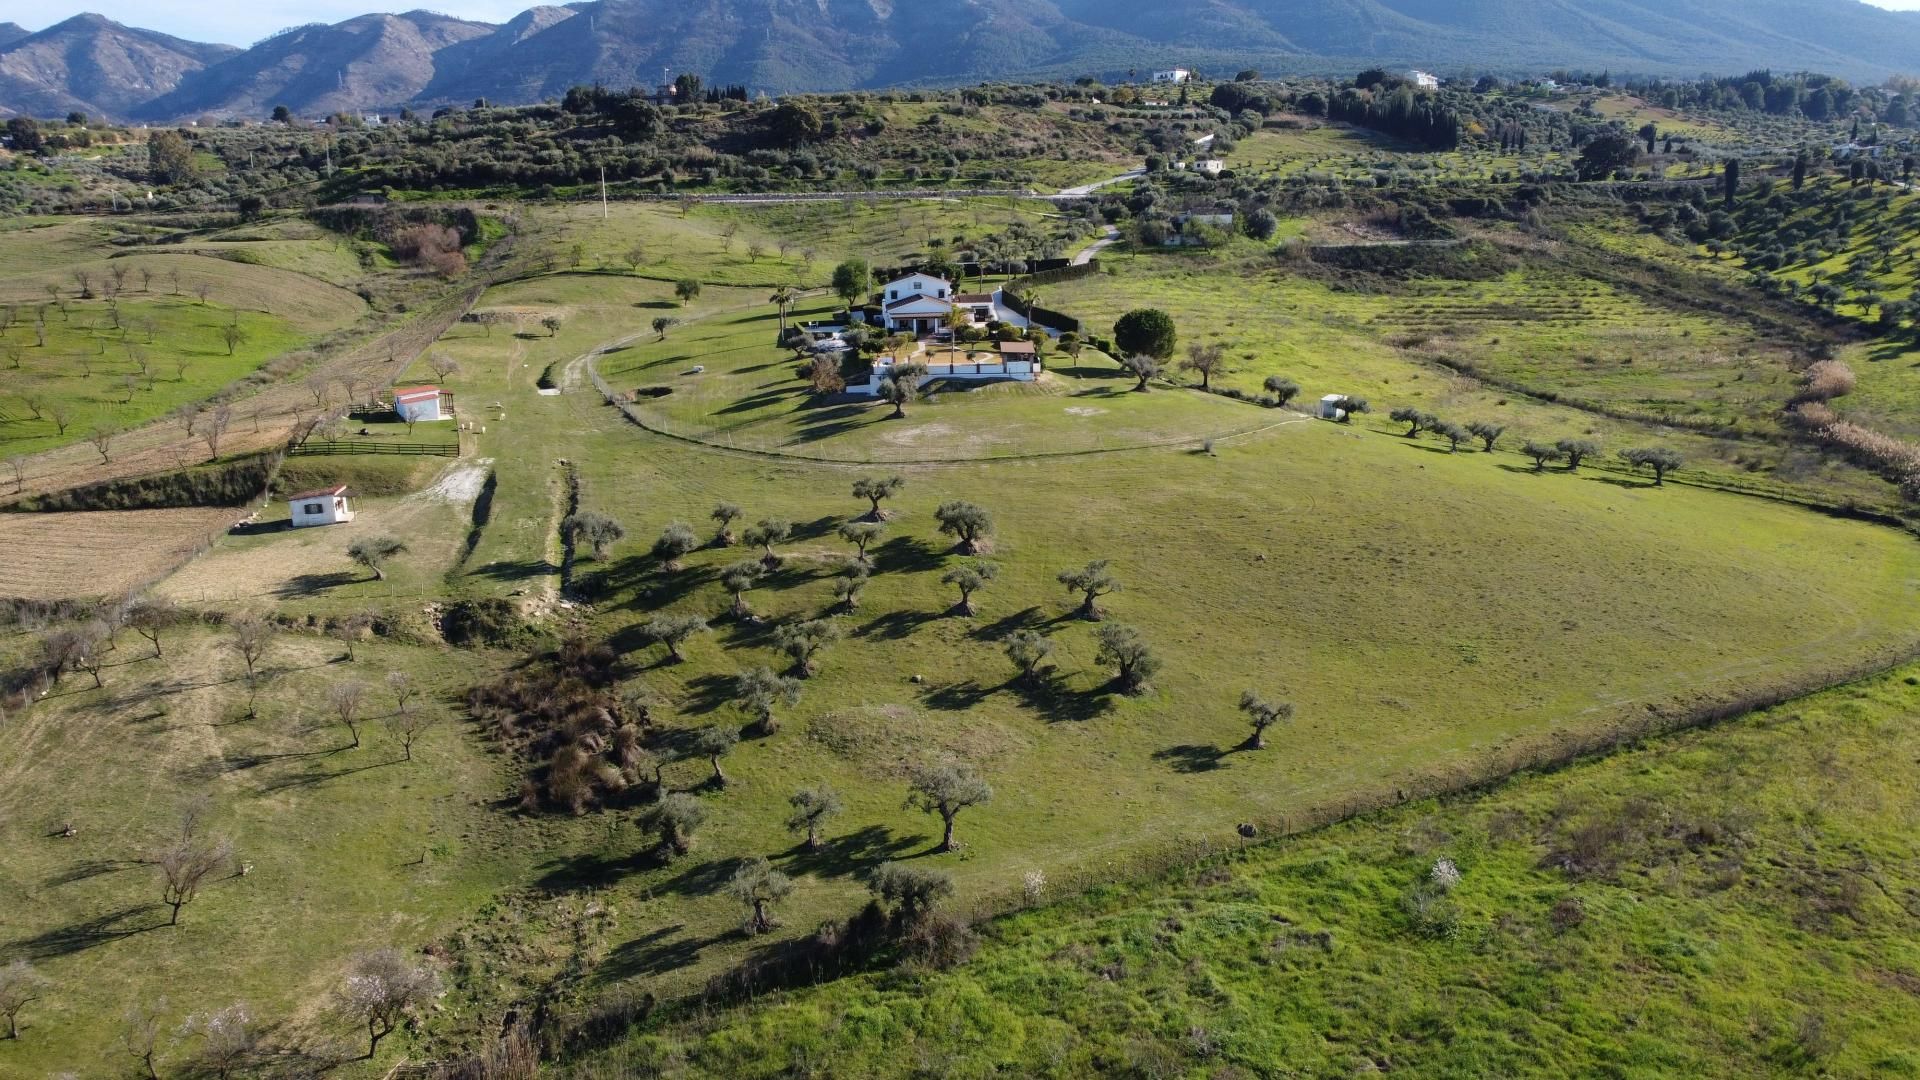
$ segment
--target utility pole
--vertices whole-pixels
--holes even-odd
[[[604,165],[600,169],[600,183],[603,207],[603,221],[608,220],[609,211],[608,208],[608,197]]]

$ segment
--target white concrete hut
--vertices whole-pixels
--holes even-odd
[[[349,505],[346,485],[340,484],[332,487],[303,492],[289,496],[291,527],[297,528],[345,523],[353,520],[354,515]]]

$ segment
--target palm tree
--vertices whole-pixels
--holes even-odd
[[[788,326],[788,313],[797,298],[795,291],[787,285],[780,285],[768,300],[777,306],[779,315],[779,322],[780,340],[784,340]]]

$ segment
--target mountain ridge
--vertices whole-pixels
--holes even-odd
[[[1814,70],[1875,82],[1919,63],[1920,12],[1895,12],[1848,0],[1165,0],[1148,5],[1099,0],[736,0],[581,0],[530,7],[500,25],[418,10],[289,28],[246,48],[192,42],[82,13],[38,32],[0,23],[0,115],[83,112],[112,118],[163,122],[200,117],[260,117],[282,104],[303,115],[485,100],[509,105],[551,99],[577,84],[648,85],[683,71],[773,94],[1088,75],[1111,77],[1154,66],[1331,73],[1375,63],[1513,73],[1562,67],[1685,76],[1753,69]]]

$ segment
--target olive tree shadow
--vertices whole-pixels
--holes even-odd
[[[1151,755],[1154,760],[1168,765],[1176,772],[1191,774],[1215,771],[1226,767],[1226,758],[1230,752],[1211,744],[1182,744],[1156,751]]]

